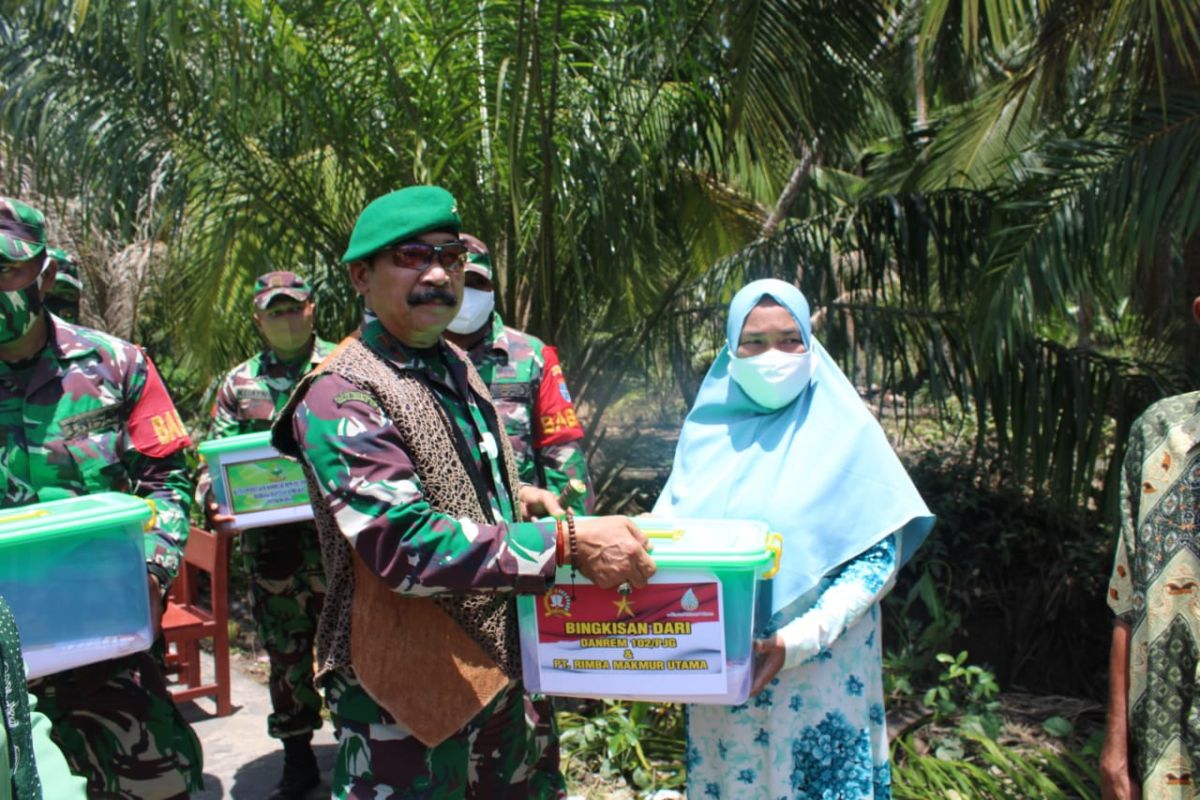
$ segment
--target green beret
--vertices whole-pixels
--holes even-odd
[[[446,229],[458,234],[461,224],[454,197],[446,190],[436,186],[409,186],[373,200],[361,213],[352,232],[348,248],[342,258],[343,263],[365,258],[392,244],[408,240],[432,230]]]

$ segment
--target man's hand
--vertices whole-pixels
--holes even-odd
[[[756,656],[753,681],[750,691],[751,696],[757,695],[775,677],[782,667],[785,661],[785,646],[781,637],[777,633],[768,639],[754,641],[754,649]]]
[[[1131,775],[1126,746],[1114,746],[1110,737],[1106,737],[1101,753],[1099,767],[1103,800],[1141,800],[1142,794],[1140,787]]]
[[[210,529],[219,535],[227,536],[238,533],[239,529],[234,526],[235,516],[221,513],[216,502],[211,500],[207,502],[207,516]]]
[[[153,639],[157,639],[161,632],[161,622],[164,611],[164,602],[161,585],[156,575],[149,573],[148,578],[148,593]]]
[[[648,553],[648,539],[626,516],[607,516],[575,521],[576,533],[576,567],[589,580],[602,588],[612,588],[626,581],[636,588],[644,587],[656,570],[656,565]]]
[[[561,517],[565,512],[557,496],[545,489],[528,484],[521,486],[518,497],[520,506],[520,520],[525,521],[538,517]]]

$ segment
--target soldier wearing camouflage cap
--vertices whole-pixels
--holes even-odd
[[[157,523],[145,536],[147,584],[127,587],[130,592],[149,592],[157,631],[167,590],[178,571],[187,534],[191,492],[185,453],[189,441],[163,382],[151,361],[137,347],[101,332],[70,324],[45,312],[45,299],[56,277],[56,261],[47,253],[44,219],[38,211],[14,199],[0,198],[0,475],[3,491],[0,507],[9,508],[102,491],[125,492],[155,501]],[[149,652],[62,672],[34,682],[30,687],[73,771],[87,778],[89,795],[133,800],[187,797],[189,792],[202,787],[201,745],[165,690],[159,666]]]
[[[268,734],[283,741],[285,756],[283,775],[269,800],[301,798],[320,782],[320,774],[311,745],[312,732],[321,726],[321,699],[313,684],[313,649],[316,626],[326,590],[316,529],[312,521],[241,531],[240,542],[250,590],[256,632],[269,657],[269,685],[273,712],[268,719]],[[332,352],[334,345],[314,335],[314,305],[310,283],[291,271],[275,271],[260,276],[254,285],[253,319],[264,341],[264,349],[230,371],[223,380],[212,409],[212,438],[266,431],[299,380]],[[220,514],[210,495],[206,500],[211,525],[218,529],[230,526],[234,518]],[[206,472],[200,478],[203,493],[211,483]]]
[[[463,301],[456,316],[447,327],[445,337],[465,351],[488,386],[516,457],[519,479],[548,489],[567,501],[578,513],[591,513],[592,485],[581,443],[583,435],[555,348],[528,333],[506,326],[496,309],[492,267],[487,247],[473,235],[462,233],[460,237],[468,247]]]
[[[68,322],[75,324],[79,323],[80,305],[83,288],[78,263],[66,250],[51,246],[48,251],[56,266],[55,280],[45,300],[46,307],[51,313]]]
[[[628,518],[534,521],[534,517],[563,512],[554,494],[519,481],[512,452],[487,388],[463,352],[441,337],[461,303],[466,247],[457,235],[461,224],[453,196],[439,187],[415,186],[388,194],[367,205],[356,223],[343,259],[367,310],[362,327],[299,385],[273,427],[273,441],[279,450],[299,458],[308,478],[329,587],[317,635],[318,675],[340,733],[332,796],[447,798],[553,797],[565,795],[554,725],[523,692],[513,593],[548,591],[558,564],[571,560],[586,577],[607,588],[626,581],[643,586],[655,569],[642,535]]]

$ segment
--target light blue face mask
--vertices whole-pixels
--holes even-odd
[[[811,352],[797,353],[786,353],[772,347],[763,353],[746,357],[730,356],[730,376],[753,401],[770,410],[777,410],[794,401],[810,384],[815,364]]]

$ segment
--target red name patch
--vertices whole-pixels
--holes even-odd
[[[141,454],[155,458],[162,458],[175,453],[191,444],[180,417],[154,364],[147,358],[147,380],[141,396],[130,413],[128,428],[132,444]]]
[[[584,432],[579,423],[562,371],[555,348],[548,346],[544,348],[544,371],[534,407],[535,416],[534,447],[538,448],[575,441],[583,438]]]

